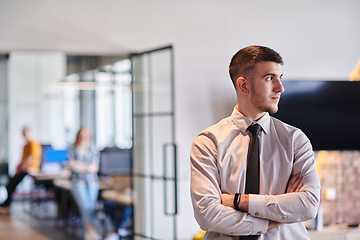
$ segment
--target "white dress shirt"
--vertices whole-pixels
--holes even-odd
[[[261,234],[258,240],[269,240],[310,239],[302,222],[316,217],[320,199],[320,182],[315,167],[314,153],[309,140],[301,130],[280,121],[267,113],[257,122],[262,128],[259,134],[260,160],[260,195],[249,194],[249,214],[221,205],[221,193],[233,194],[238,193],[244,193],[247,167],[247,154],[251,133],[245,129],[253,122],[241,114],[235,108],[231,116],[222,120],[218,123],[203,131],[195,138],[191,150],[191,194],[195,217],[201,228],[208,232],[203,239],[238,239],[238,235],[252,235]],[[304,185],[299,192],[284,194],[290,177],[299,172],[302,176]],[[267,231],[269,220],[287,223]]]

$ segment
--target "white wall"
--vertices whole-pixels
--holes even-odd
[[[61,90],[57,84],[59,80],[65,76],[66,70],[66,58],[65,54],[58,52],[11,52],[8,66],[8,75],[9,79],[8,86],[9,127],[9,168],[10,174],[14,173],[17,166],[21,159],[23,146],[25,142],[22,135],[22,128],[26,126],[30,127],[33,138],[43,144],[51,144],[58,148],[65,147],[64,131],[62,121]]]
[[[175,57],[176,121],[176,141],[178,145],[179,173],[180,180],[179,195],[179,239],[188,239],[198,231],[198,227],[193,217],[189,188],[190,171],[189,154],[192,141],[199,132],[230,114],[236,103],[235,92],[228,74],[228,65],[232,56],[240,49],[248,45],[256,44],[269,46],[277,51],[283,56],[285,63],[283,70],[285,79],[303,79],[346,80],[352,69],[360,56],[360,33],[359,29],[360,17],[360,1],[257,1],[209,1],[208,5],[204,7],[215,19],[207,29],[202,29],[190,35],[174,40]]]

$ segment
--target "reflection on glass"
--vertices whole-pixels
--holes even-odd
[[[131,109],[132,105],[131,100],[131,76],[129,72],[116,73],[114,72],[98,72],[96,75],[96,96],[95,94],[96,102],[96,144],[99,149],[110,146],[116,146],[120,148],[132,148],[132,113]],[[127,69],[127,61],[125,60],[116,63],[119,69]]]
[[[114,110],[115,117],[115,145],[121,148],[132,148],[132,118],[131,89],[130,85],[119,85],[114,89],[115,111]],[[130,80],[131,82],[131,77]]]
[[[69,89],[65,91],[62,91],[63,97],[63,120],[65,132],[65,136],[66,142],[69,145],[75,141],[75,137],[80,127],[80,91],[76,89],[72,89],[72,90]]]
[[[130,72],[131,68],[131,61],[128,59],[124,59],[126,60],[119,61],[113,64],[113,72]]]
[[[95,131],[94,138],[96,146],[100,150],[106,147],[116,146],[127,149],[132,148],[132,97],[131,84],[132,80],[131,73],[131,61],[128,59],[116,62],[112,65],[107,65],[81,73],[70,74],[61,81],[61,88],[63,89],[64,105],[64,121],[67,137],[67,143],[73,143],[76,133],[80,127],[80,113],[80,106],[87,106],[86,109],[95,109]],[[81,90],[86,90],[95,91],[90,100],[80,101],[79,96]],[[88,116],[82,116],[83,121]]]

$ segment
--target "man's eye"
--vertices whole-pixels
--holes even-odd
[[[272,79],[272,77],[270,76],[268,77],[266,77],[267,82],[268,81],[271,81]]]

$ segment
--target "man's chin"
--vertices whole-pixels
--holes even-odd
[[[278,112],[278,108],[276,107],[277,108],[269,109],[271,111],[267,111],[271,114],[276,114],[274,113]]]
[[[258,106],[257,108],[263,112],[267,112],[271,114],[273,114],[277,112],[278,111],[278,107],[276,106],[277,107],[273,106],[275,107],[263,106]]]

